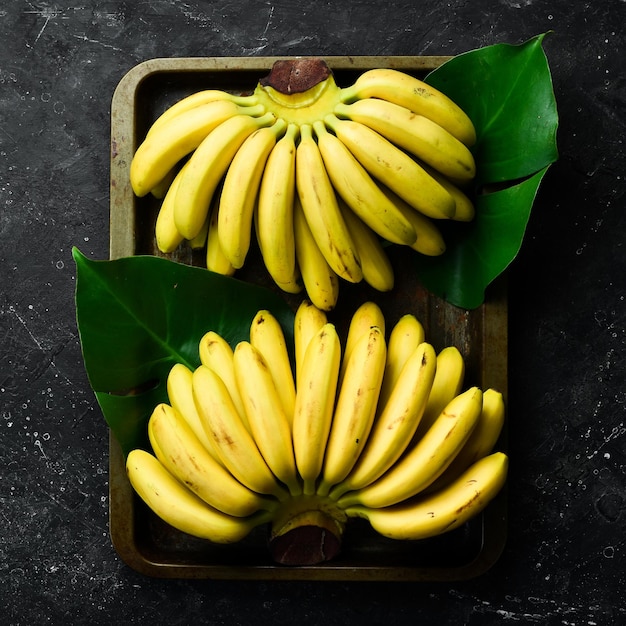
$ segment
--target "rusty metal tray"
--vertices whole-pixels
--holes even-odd
[[[455,581],[478,577],[496,562],[505,546],[507,522],[506,489],[481,514],[460,529],[433,539],[412,542],[389,540],[375,534],[363,520],[355,520],[347,529],[341,554],[330,562],[316,566],[298,567],[278,566],[270,560],[264,529],[259,528],[239,544],[221,546],[187,536],[163,523],[135,496],[126,477],[123,456],[116,440],[110,435],[109,513],[111,541],[125,564],[144,575],[162,578],[373,581]],[[253,89],[259,77],[267,74],[277,57],[223,58],[173,58],[148,60],[134,67],[121,80],[113,95],[111,109],[110,259],[143,254],[162,256],[156,247],[153,230],[159,203],[153,197],[135,198],[128,181],[131,157],[152,121],[170,104],[194,91],[213,87],[243,94]],[[498,388],[507,398],[507,302],[505,281],[502,276],[489,287],[484,305],[472,311],[461,310],[428,293],[409,269],[411,250],[396,246],[389,249],[396,274],[396,286],[392,293],[380,294],[364,285],[351,285],[342,280],[338,306],[329,316],[344,334],[349,318],[360,302],[370,299],[379,303],[390,325],[404,313],[413,312],[424,324],[428,339],[437,349],[455,344],[466,357],[467,384]],[[325,57],[339,84],[349,84],[360,72],[373,67],[394,67],[421,77],[450,58],[443,56],[382,56],[335,57]],[[253,250],[237,277],[276,290],[265,273],[260,255]],[[202,265],[202,253],[183,246],[169,258],[183,263]],[[299,297],[282,294],[295,310]],[[506,426],[498,448],[506,449]]]

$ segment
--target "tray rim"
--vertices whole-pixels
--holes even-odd
[[[135,515],[132,489],[126,477],[122,450],[109,430],[109,532],[113,546],[125,564],[143,575],[159,578],[239,580],[298,580],[447,582],[468,580],[482,575],[494,565],[504,550],[507,538],[507,485],[483,513],[483,540],[481,550],[475,559],[456,567],[402,566],[337,566],[332,563],[309,567],[261,566],[230,566],[157,562],[142,555],[137,548],[133,532]],[[135,210],[135,198],[127,176],[135,144],[136,111],[133,105],[133,115],[119,115],[127,105],[134,104],[136,90],[144,80],[159,74],[174,73],[253,71],[269,70],[276,59],[307,58],[312,55],[286,56],[252,57],[181,57],[148,59],[136,65],[123,75],[114,91],[111,103],[110,216],[109,256],[111,260],[136,254],[136,229]],[[481,361],[483,379],[487,377],[508,398],[508,349],[506,276],[502,275],[490,285],[487,297],[476,313],[482,315],[483,343],[497,342],[505,358]],[[416,56],[407,55],[395,56],[368,55],[364,56],[322,56],[333,70],[362,70],[382,66],[405,70],[429,72],[453,57],[448,55]],[[119,524],[117,515],[121,511],[127,523]],[[491,353],[483,349],[483,355]]]

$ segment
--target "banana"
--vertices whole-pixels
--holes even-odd
[[[317,308],[324,311],[330,311],[336,306],[338,298],[339,284],[338,276],[330,266],[318,246],[314,238],[305,216],[299,199],[297,195],[294,199],[294,237],[296,252],[296,256],[301,275],[308,297]]]
[[[477,172],[474,158],[468,147],[442,127],[425,116],[416,114],[407,108],[385,100],[374,98],[365,98],[348,105],[341,103],[336,106],[334,112],[339,117],[363,124],[380,134],[393,143],[448,177],[465,182],[472,180]]]
[[[482,391],[476,387],[472,387],[452,400],[423,437],[412,447],[385,473],[375,481],[362,488],[348,492],[338,498],[338,503],[343,509],[358,504],[374,508],[386,507],[410,498],[426,488],[446,469],[468,438],[480,415],[482,407]]]
[[[170,170],[166,175],[150,192],[152,196],[158,200],[163,200],[166,195],[169,188],[176,176],[180,169],[178,164],[171,168]]]
[[[300,141],[296,150],[296,187],[303,211],[312,234],[319,248],[330,266],[337,275],[350,282],[356,283],[362,280],[362,272],[352,238],[340,210],[318,146],[313,136],[311,126],[307,124],[300,127]]]
[[[267,160],[278,139],[287,128],[287,124],[279,118],[273,125],[255,130],[243,142],[232,159],[225,176],[219,202],[218,219],[218,231],[220,244],[225,255],[235,269],[240,269],[243,265],[250,246],[254,211],[261,181]]]
[[[223,464],[233,475],[238,480],[251,490],[261,494],[272,495],[283,501],[289,494],[278,482],[266,463],[253,438],[246,428],[234,404],[226,386],[218,374],[202,364],[193,373],[193,392],[198,411],[208,435],[214,443],[217,452]]]
[[[250,327],[250,342],[262,355],[269,369],[286,416],[290,426],[293,420],[296,392],[294,377],[284,332],[279,322],[269,310],[260,310],[254,317]]]
[[[206,238],[206,266],[208,270],[226,276],[231,276],[235,274],[236,270],[226,256],[220,242],[218,216],[221,193],[221,183],[217,188],[210,202],[208,220],[208,226]]]
[[[421,439],[451,400],[460,393],[463,385],[465,373],[465,364],[463,356],[456,346],[447,346],[440,351],[437,356],[437,369],[426,407],[421,421],[415,434],[415,440]]]
[[[241,107],[249,106],[253,106],[257,104],[257,99],[253,96],[241,96],[222,90],[211,89],[195,92],[179,100],[165,110],[152,124],[148,131],[148,135],[175,117],[188,112],[196,107],[217,101],[226,101],[231,102]]]
[[[376,68],[362,73],[352,85],[341,90],[341,100],[348,103],[365,98],[379,98],[405,107],[417,114],[423,115],[437,123],[447,130],[466,145],[471,147],[476,141],[476,133],[473,123],[464,111],[445,94],[424,82],[404,72],[389,68]]]
[[[211,211],[210,208],[206,215],[205,221],[202,226],[200,230],[193,239],[189,240],[189,247],[193,250],[199,250],[205,247],[207,243],[208,239],[208,233],[210,224],[211,216]]]
[[[174,117],[151,132],[139,145],[130,164],[130,180],[134,193],[140,197],[144,196],[157,186],[164,179],[180,160],[194,151],[213,130],[225,121],[236,115],[243,115],[253,118],[262,113],[263,107],[248,107],[244,109],[230,101],[214,101],[198,107],[179,117]]]
[[[293,445],[298,471],[303,480],[305,496],[315,493],[315,485],[320,473],[332,420],[336,395],[341,352],[340,342],[334,324],[324,323],[306,342],[306,348],[301,358],[293,423]]]
[[[199,343],[199,356],[201,364],[213,370],[222,380],[226,387],[239,416],[249,432],[250,431],[242,398],[236,380],[233,361],[234,353],[233,349],[226,339],[221,335],[215,331],[209,331],[204,334]]]
[[[236,380],[243,402],[253,438],[268,466],[274,475],[287,486],[292,496],[301,494],[301,486],[298,480],[292,443],[290,421],[284,409],[270,369],[261,352],[248,341],[240,341],[235,348],[233,361]]]
[[[442,475],[425,490],[429,493],[440,489],[449,484],[475,462],[491,453],[500,436],[504,424],[505,412],[505,406],[502,392],[489,388],[483,394],[483,407],[477,423],[468,440]]]
[[[417,235],[415,241],[409,246],[418,253],[428,256],[438,256],[444,253],[446,249],[445,241],[441,232],[433,219],[421,213],[387,187],[381,184],[381,188],[387,197],[406,218],[412,225]],[[455,203],[455,214],[450,218],[456,220],[456,209],[457,205]]]
[[[260,511],[247,517],[236,517],[225,514],[208,505],[173,477],[153,455],[141,449],[135,449],[128,454],[126,462],[127,475],[132,486],[139,496],[156,515],[173,527],[190,535],[211,541],[215,543],[228,544],[237,542],[245,538],[254,528],[270,521],[273,513],[266,511]]]
[[[327,322],[327,316],[325,312],[318,308],[309,299],[305,299],[300,302],[295,312],[293,333],[294,337],[294,347],[296,388],[300,389],[302,380],[302,370],[305,353],[312,338]]]
[[[257,237],[265,265],[270,275],[277,284],[290,284],[297,273],[294,238],[293,207],[295,188],[295,165],[296,141],[299,132],[297,124],[289,124],[285,133],[278,141],[268,157],[259,190],[256,218]]]
[[[387,356],[383,381],[379,398],[379,407],[384,407],[388,402],[390,395],[396,384],[399,376],[407,361],[421,343],[425,342],[425,333],[423,325],[413,314],[405,314],[395,323],[389,335],[387,350]]]
[[[409,221],[384,194],[377,183],[348,149],[336,136],[329,132],[321,120],[313,125],[324,164],[332,183],[338,194],[360,219],[368,225],[372,230],[383,238],[393,243],[409,245],[415,241],[416,235],[413,227]]]
[[[148,422],[148,432],[150,441],[157,458],[171,474],[206,503],[226,514],[238,517],[246,517],[260,510],[274,510],[278,502],[255,493],[236,480],[228,470],[211,456],[179,413],[169,405],[162,403],[155,408]]]
[[[225,120],[208,133],[194,151],[187,163],[186,171],[180,182],[176,197],[174,216],[177,229],[187,239],[192,239],[199,232],[206,218],[213,195],[228,170],[235,155],[247,137],[257,129],[272,125],[275,121],[275,116],[269,113],[256,117],[241,112]]]
[[[385,366],[386,348],[384,333],[378,326],[372,326],[357,342],[352,351],[343,379],[340,384],[335,410],[324,458],[321,480],[317,492],[322,496],[328,495],[332,486],[344,480],[357,461],[365,445],[373,423]]]
[[[386,404],[378,406],[378,412],[364,449],[354,467],[346,479],[330,492],[330,498],[337,499],[345,492],[360,489],[372,483],[387,471],[402,455],[410,442],[424,411],[436,368],[436,354],[434,348],[425,342],[420,344],[407,361]]]
[[[158,212],[155,227],[155,234],[157,246],[160,251],[164,253],[171,253],[181,244],[184,238],[177,229],[174,220],[174,208],[175,196],[184,170],[183,166],[173,180],[166,193]]]
[[[166,384],[169,401],[172,408],[178,412],[201,443],[215,460],[221,462],[211,439],[207,436],[201,419],[197,411],[193,395],[192,384],[193,372],[188,367],[181,363],[176,363],[169,371]]]
[[[455,211],[452,220],[463,222],[469,222],[473,220],[475,216],[475,208],[474,204],[468,195],[461,187],[468,187],[461,181],[451,180],[436,170],[422,163],[425,170],[438,182],[444,187],[453,198],[455,203]]]
[[[371,175],[391,189],[412,206],[423,214],[436,219],[449,219],[454,215],[455,209],[454,200],[441,184],[434,180],[412,157],[375,131],[364,125],[350,120],[341,120],[332,114],[325,117],[325,123],[348,148]]]
[[[347,226],[351,234],[360,263],[364,281],[379,292],[387,292],[393,290],[395,279],[393,266],[377,234],[366,225],[350,208],[342,199],[338,197],[338,202]]]
[[[429,538],[458,528],[477,515],[491,502],[504,486],[508,469],[508,457],[503,453],[497,452],[479,460],[448,486],[437,492],[388,507],[375,509],[359,505],[350,506],[346,510],[347,516],[366,518],[376,532],[384,536],[398,540],[415,540]]]

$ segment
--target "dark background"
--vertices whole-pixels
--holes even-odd
[[[559,0],[437,1],[244,1],[155,0],[151,2],[30,2],[11,0],[0,7],[0,611],[8,624],[245,624],[255,622],[278,624],[490,624],[609,625],[626,621],[624,557],[626,532],[625,429],[625,296],[624,259],[626,75],[624,71],[626,2],[614,0],[593,3]],[[545,44],[560,113],[560,161],[550,169],[540,189],[521,253],[508,270],[510,319],[509,424],[511,459],[508,543],[498,563],[482,577],[461,583],[290,583],[163,580],[146,578],[127,567],[113,550],[108,533],[108,433],[84,372],[74,315],[75,269],[70,252],[73,245],[95,260],[108,258],[109,115],[112,92],[125,73],[145,58],[179,56],[368,55],[451,55],[494,43],[519,43],[553,29]]]

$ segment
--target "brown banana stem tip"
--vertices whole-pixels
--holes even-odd
[[[269,86],[281,93],[285,94],[302,93],[327,79],[332,72],[324,60],[317,58],[303,58],[299,59],[279,60],[275,62],[269,74],[258,82],[263,86]]]

